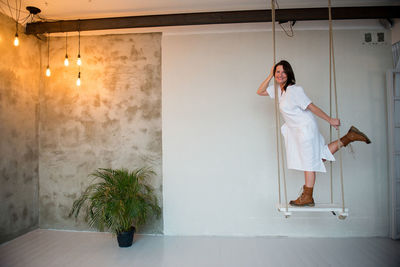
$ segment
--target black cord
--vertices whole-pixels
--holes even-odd
[[[32,16],[33,15],[29,14],[24,18],[23,19],[21,23],[20,21],[20,24],[24,24],[28,19],[32,17]]]
[[[279,24],[280,26],[288,37],[292,37],[294,36],[293,27],[294,23],[295,25],[295,21],[291,22],[292,21],[289,21],[289,25],[290,33],[288,33],[288,31],[282,26],[283,22],[279,22]],[[278,0],[275,0],[274,2],[278,10],[279,9],[280,9],[278,2]]]
[[[282,25],[284,23],[279,23],[280,26],[288,37],[293,37],[294,35],[293,28],[292,26],[296,23],[294,22],[288,21],[289,25],[290,34]]]
[[[80,29],[78,32],[78,54],[80,57]]]
[[[50,38],[50,34],[49,32],[47,37],[48,45],[48,52],[47,50],[48,54],[48,65],[47,65],[49,68],[49,46]]]
[[[66,32],[66,36],[65,40],[66,44],[66,58],[67,56],[67,46],[68,48],[67,38],[68,32]]]

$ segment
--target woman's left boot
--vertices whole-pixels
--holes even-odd
[[[313,187],[306,187],[304,184],[303,189],[303,191],[300,197],[295,200],[290,201],[289,205],[300,206],[315,206],[314,200],[312,196],[313,194]]]
[[[371,143],[370,139],[362,132],[355,127],[353,126],[351,126],[351,127],[346,135],[341,138],[340,139],[340,140],[345,148],[349,143],[356,141],[360,141],[364,142],[368,144]]]

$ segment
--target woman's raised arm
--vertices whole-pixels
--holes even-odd
[[[257,94],[261,96],[267,96],[269,95],[267,91],[266,90],[269,84],[269,83],[273,76],[274,66],[271,69],[269,76],[262,82],[257,91]]]

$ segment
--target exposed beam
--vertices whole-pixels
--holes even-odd
[[[121,17],[91,19],[75,20],[64,20],[53,22],[43,22],[27,23],[26,30],[26,34],[37,34],[62,32],[100,30],[115,29],[175,26],[215,24],[242,23],[267,22],[272,22],[271,10],[248,10],[246,11],[233,11],[213,12],[191,13],[174,14],[139,16]],[[334,20],[355,19],[400,18],[400,5],[398,6],[351,7],[338,7],[332,8],[332,16]],[[324,20],[328,20],[328,8],[309,8],[305,9],[276,9],[276,21],[285,21]]]

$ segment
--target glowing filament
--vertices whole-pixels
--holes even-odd
[[[49,66],[47,66],[46,72],[46,76],[49,77],[51,76],[51,72]]]
[[[14,46],[19,46],[19,43],[18,34],[16,33],[14,41]]]
[[[79,86],[81,85],[80,73],[79,71],[77,82],[76,80],[76,85]]]

